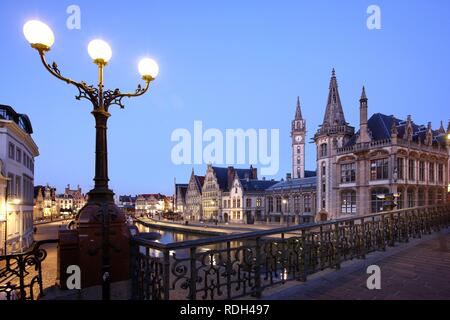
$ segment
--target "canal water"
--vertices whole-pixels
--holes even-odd
[[[214,237],[215,236],[208,235],[189,232],[184,232],[164,230],[146,226],[136,222],[136,226],[140,232],[157,232],[162,236],[156,241],[165,244],[201,239]],[[226,243],[219,243],[221,244],[216,244],[198,247],[197,250],[199,252],[204,252],[208,250],[215,250],[226,249]],[[176,250],[170,253],[175,253],[177,257],[183,258],[189,256],[189,249],[183,249],[179,250]],[[251,242],[233,241],[230,244],[231,248],[235,248]],[[162,256],[162,253],[155,250],[150,250],[150,254],[153,256]]]

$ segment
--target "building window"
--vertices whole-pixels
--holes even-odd
[[[420,161],[419,164],[419,180],[421,181],[425,181],[425,163],[424,161]]]
[[[282,209],[281,203],[282,205],[282,201],[281,197],[277,197],[276,200],[276,212],[281,212],[281,207]]]
[[[424,188],[423,190],[422,188],[418,190],[418,206],[425,206],[425,195]]]
[[[348,214],[355,214],[356,212],[356,192],[352,190],[348,191],[343,191],[341,194],[341,213]]]
[[[382,196],[384,196],[389,193],[389,190],[385,188],[378,188],[380,189],[376,189],[372,190],[371,195],[371,209],[372,213],[376,213],[384,211],[383,210],[383,208],[384,200]]]
[[[443,178],[444,166],[443,164],[438,164],[438,182],[441,183],[443,182]]]
[[[261,198],[257,198],[256,201],[256,207],[259,208],[262,206],[262,199]]]
[[[227,208],[227,200],[224,200],[223,203],[223,207],[226,208]]]
[[[434,182],[435,180],[435,164],[433,163],[429,163],[429,180],[430,182]]]
[[[356,169],[356,164],[354,163],[350,163],[346,164],[342,164],[341,167],[341,183],[346,183],[355,182],[356,178],[356,172],[355,167]]]
[[[326,176],[326,166],[325,162],[323,162],[321,168],[321,174],[322,176]]]
[[[8,179],[7,184],[8,192],[8,197],[13,197],[14,193],[14,175],[10,173],[8,173]]]
[[[383,159],[380,159],[371,161],[370,169],[371,179],[372,180],[384,180],[388,179],[388,172],[389,166],[387,157]]]
[[[300,196],[295,196],[294,199],[294,212],[296,213],[300,213],[301,209],[301,203],[300,199],[301,200]]]
[[[320,145],[320,156],[322,157],[326,157],[327,155],[327,145],[328,144],[324,143]]]
[[[307,212],[312,212],[312,208],[311,203],[312,205],[312,200],[310,199],[312,199],[310,194],[305,194],[303,200],[304,198],[304,211]]]
[[[273,209],[274,209],[273,199],[272,197],[268,197],[268,212],[270,213],[274,211]]]
[[[428,193],[428,205],[433,205],[435,203],[434,194],[433,190],[429,190]]]
[[[16,149],[16,161],[20,163],[22,162],[22,153],[21,149],[17,148]]]
[[[438,204],[442,203],[444,198],[443,197],[443,191],[440,189],[438,189],[436,193],[436,204]]]
[[[407,197],[408,207],[411,208],[415,206],[415,190],[411,188],[407,190]]]
[[[21,196],[21,180],[22,180],[20,176],[16,176],[15,179],[15,193],[14,193],[16,197],[20,198]]]
[[[408,179],[410,180],[414,180],[415,178],[415,160],[411,159],[408,162]]]
[[[252,206],[252,199],[251,198],[247,198],[246,201],[246,208],[251,208]]]
[[[237,200],[237,207],[240,208],[241,206],[241,201],[239,197]]]
[[[13,143],[9,143],[9,158],[14,159],[15,153],[15,147]]]
[[[405,159],[403,158],[397,158],[397,171],[398,179],[404,180],[404,167]]]

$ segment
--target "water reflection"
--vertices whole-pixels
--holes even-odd
[[[144,225],[138,223],[136,226],[140,232],[156,232],[160,234],[161,238],[155,241],[165,244],[201,239],[215,237],[211,236],[202,234],[163,230],[155,228],[148,227]],[[199,253],[205,252],[209,250],[213,250],[226,249],[227,247],[226,243],[220,243],[216,244],[203,246],[197,248],[196,252]],[[178,249],[180,250],[170,251],[170,255],[173,256],[174,253],[177,258],[185,258],[189,256],[189,249]],[[147,251],[150,256],[161,257],[164,255],[161,251],[142,247],[140,249],[144,255]],[[239,241],[233,241],[229,243],[232,249],[243,245],[243,242]],[[215,265],[217,262],[217,257],[213,257],[213,264]],[[236,250],[232,250],[230,254],[234,256]],[[248,243],[247,241],[244,243]]]

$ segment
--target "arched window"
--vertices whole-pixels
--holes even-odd
[[[346,214],[355,214],[356,212],[356,192],[353,190],[346,190],[341,193],[341,213]]]
[[[371,212],[374,213],[382,212],[383,210],[384,199],[385,195],[389,193],[389,189],[385,188],[376,188],[378,189],[373,189],[371,192]]]

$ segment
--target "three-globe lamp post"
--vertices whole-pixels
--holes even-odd
[[[110,272],[111,268],[110,249],[116,244],[110,243],[110,224],[115,220],[121,222],[121,214],[114,202],[113,193],[108,186],[107,133],[107,121],[110,116],[109,109],[113,104],[123,108],[122,99],[140,96],[147,92],[150,84],[158,74],[159,68],[155,61],[149,58],[142,59],[137,66],[146,86],[139,85],[134,92],[122,93],[119,89],[109,90],[104,90],[104,68],[112,58],[112,51],[110,47],[105,41],[98,39],[92,40],[88,46],[88,52],[98,70],[98,86],[88,85],[84,81],[78,82],[62,75],[56,63],[48,64],[45,58],[46,53],[50,50],[54,42],[54,35],[50,27],[38,20],[31,20],[24,25],[23,30],[25,37],[33,48],[37,50],[45,69],[57,78],[76,87],[78,91],[77,100],[86,99],[93,104],[92,114],[95,119],[96,128],[95,171],[95,187],[89,191],[87,204],[79,213],[75,224],[79,229],[82,222],[86,225],[101,225],[100,230],[93,233],[93,235],[102,234],[102,242],[98,248],[90,249],[94,253],[101,250],[101,272],[98,276],[102,285],[102,299],[109,299],[110,293]]]

